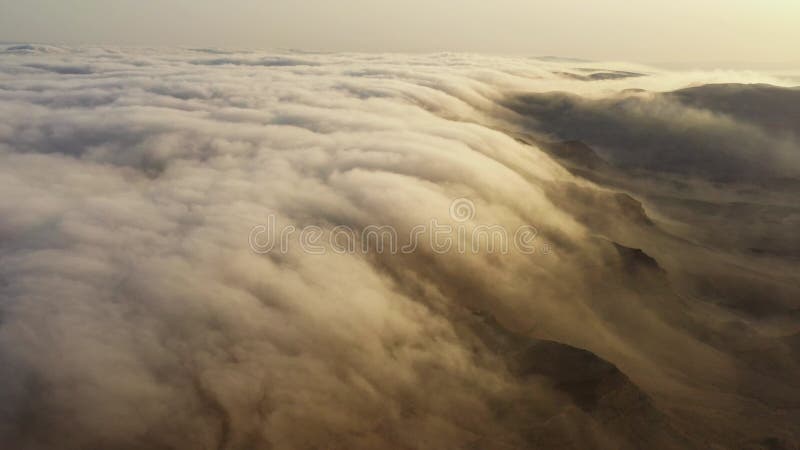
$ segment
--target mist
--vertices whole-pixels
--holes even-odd
[[[800,164],[793,80],[754,72],[674,72],[641,65],[450,53],[411,55],[164,49],[19,44],[0,46],[0,403],[0,444],[13,449],[312,449],[549,448],[602,449],[671,448],[795,448],[800,440],[800,302],[798,211]],[[471,230],[481,226],[536,230],[532,252],[446,251],[423,245],[408,253],[342,252],[322,238],[323,252],[309,252],[295,233],[284,248],[263,252],[253,246],[253,231],[272,219],[281,229],[314,230],[328,238],[341,226],[358,233],[372,226],[391,226],[401,237],[430,222]],[[740,94],[786,120],[777,123],[741,106]],[[459,198],[468,215],[453,214]]]

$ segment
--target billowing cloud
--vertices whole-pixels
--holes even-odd
[[[701,448],[709,441],[724,446],[770,442],[796,444],[800,367],[787,356],[797,352],[797,279],[788,256],[771,252],[742,255],[752,239],[743,231],[732,248],[709,239],[719,215],[685,203],[721,191],[764,199],[784,235],[798,216],[772,191],[738,192],[751,185],[711,186],[704,169],[796,176],[795,140],[737,116],[655,94],[619,94],[626,88],[671,89],[691,75],[663,73],[650,68],[464,55],[349,55],[13,46],[0,55],[0,401],[0,442],[11,448],[198,449],[409,448]],[[535,252],[444,251],[425,244],[408,253],[338,252],[328,239],[316,255],[293,233],[285,251],[257,252],[252,247],[252,231],[273,219],[281,229],[312,227],[328,238],[342,225],[358,233],[372,226],[391,226],[401,237],[432,221],[453,227],[499,226],[504,230],[535,229]],[[644,151],[641,167],[659,176],[637,184],[626,182],[624,163],[583,176],[527,139],[582,139],[601,150]],[[665,145],[680,145],[681,155],[668,167],[645,165],[661,147],[647,147],[631,129]],[[464,222],[449,211],[456,198],[475,208]],[[755,309],[757,292],[769,292],[769,307]],[[730,74],[731,82],[756,78],[754,74]],[[770,154],[755,172],[746,164]],[[659,192],[679,203],[649,200]],[[734,158],[722,166],[716,149]],[[762,223],[751,210],[752,227]]]

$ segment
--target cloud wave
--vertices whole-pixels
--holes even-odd
[[[654,190],[674,194],[674,184],[658,181],[621,190],[622,176],[612,171],[613,184],[579,175],[525,136],[585,139],[592,145],[658,152],[642,136],[604,130],[636,129],[665,145],[694,146],[668,167],[649,166],[653,153],[624,154],[664,177],[709,173],[797,175],[795,142],[733,118],[649,94],[622,94],[624,88],[673,89],[688,79],[710,81],[719,74],[675,74],[624,64],[611,70],[597,63],[596,72],[644,75],[580,78],[588,63],[462,55],[351,55],[230,53],[215,59],[200,59],[194,50],[14,47],[0,54],[0,394],[0,442],[11,448],[198,449],[427,448],[691,448],[705,443],[798,442],[798,432],[790,428],[800,406],[799,367],[783,356],[795,351],[797,277],[783,256],[745,261],[737,252],[689,241],[687,227],[708,228],[685,219],[699,210],[645,201]],[[307,253],[294,246],[284,253],[255,254],[247,244],[251,229],[273,215],[282,226],[354,227],[388,223],[404,234],[433,219],[453,224],[448,208],[456,198],[469,198],[477,210],[469,225],[535,226],[550,254],[439,254],[426,247],[407,255]],[[769,319],[717,299],[731,299],[725,274],[743,291],[773,288]],[[756,170],[748,170],[760,147],[775,155]],[[694,193],[708,195],[703,180],[688,179]],[[761,346],[765,357],[755,357],[742,336]],[[779,213],[785,235],[795,211]],[[704,261],[703,271],[685,268],[689,260]],[[730,81],[748,81],[754,74],[729,74]]]

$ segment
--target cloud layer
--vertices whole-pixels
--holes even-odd
[[[684,203],[720,191],[779,201],[780,194],[769,190],[744,193],[741,176],[797,177],[797,140],[712,106],[622,90],[631,88],[661,91],[714,81],[783,83],[755,74],[676,74],[623,64],[613,66],[455,54],[420,55],[272,54],[221,51],[13,46],[0,49],[0,417],[0,442],[11,448],[198,449],[411,448],[686,448],[704,443],[798,442],[798,430],[790,428],[800,406],[796,352],[798,280],[785,256],[740,257],[758,231],[736,233],[736,247],[700,241],[721,216]],[[251,229],[273,215],[281,225],[355,228],[388,223],[404,233],[433,219],[452,224],[448,208],[456,198],[470,198],[478,212],[470,225],[535,226],[551,254],[439,254],[426,247],[411,255],[344,254],[309,255],[294,245],[285,253],[254,254],[247,242]],[[644,169],[664,177],[632,186],[616,171],[607,184],[575,175],[532,140],[581,139],[611,153],[618,170]],[[773,228],[789,237],[797,212],[786,205]],[[772,302],[765,313],[755,314],[747,294],[767,291]],[[630,195],[649,198],[655,191],[681,202],[653,201],[649,211]],[[710,186],[722,172],[733,187]],[[663,167],[658,156],[669,150],[674,157]],[[678,196],[674,176],[688,187]],[[636,72],[637,78],[601,75]],[[570,383],[575,372],[593,375]]]

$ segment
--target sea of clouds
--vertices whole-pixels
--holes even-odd
[[[693,200],[759,198],[787,208],[771,222],[779,241],[800,247],[793,227],[800,219],[787,194],[757,186],[762,178],[791,179],[800,173],[797,128],[775,130],[660,93],[713,83],[762,83],[791,87],[790,78],[745,72],[671,72],[637,65],[459,54],[387,55],[6,45],[0,54],[0,447],[19,449],[349,449],[542,448],[634,448],[643,441],[674,448],[733,439],[799,439],[790,425],[800,407],[797,364],[789,362],[798,318],[788,315],[800,290],[794,260],[771,254],[745,258],[715,241],[721,233],[738,245],[762,235],[759,221],[738,226],[715,212],[708,223],[688,220],[696,210],[665,201],[649,218],[631,212],[631,195],[682,191]],[[486,337],[480,315],[494,319],[505,332],[586,349],[617,366],[660,411],[655,427],[671,436],[644,436],[576,404],[545,376],[519,376]],[[456,199],[468,199],[474,210],[466,226],[497,224],[509,230],[531,225],[546,252],[438,252],[423,245],[411,254],[330,251],[314,255],[293,244],[286,251],[256,252],[250,244],[251,231],[272,217],[280,227],[362,230],[371,225],[389,225],[405,236],[422,223],[463,224],[450,213]],[[643,177],[634,190],[624,176],[608,184],[576,175],[536,143],[572,139],[590,141],[604,157],[624,170],[658,172],[665,180]],[[767,291],[777,306],[766,315],[747,314],[698,298],[700,275],[715,285]],[[778,353],[775,368],[743,363],[737,335]],[[658,260],[658,271],[630,266],[634,247]]]

